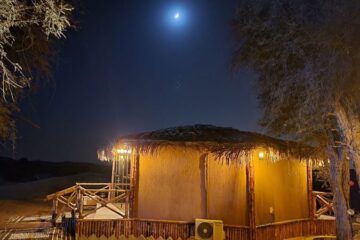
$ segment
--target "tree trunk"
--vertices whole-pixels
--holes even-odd
[[[327,150],[330,161],[330,182],[332,190],[334,194],[334,209],[336,220],[336,226],[337,240],[352,240],[352,232],[351,217],[348,213],[348,209],[350,208],[350,189],[349,182],[350,178],[349,159],[351,153],[350,148],[352,137],[352,126],[347,113],[341,105],[338,105],[334,115],[330,116],[329,121],[329,125],[330,127],[328,137],[329,138]]]
[[[348,135],[348,139],[350,150],[349,152],[351,161],[354,165],[355,170],[358,183],[360,184],[360,120],[358,115],[359,114],[352,111],[348,113],[348,124],[343,127],[345,127],[349,128],[349,130],[347,134]]]
[[[348,196],[349,186],[344,183],[344,179],[346,179],[346,175],[349,175],[349,170],[346,157],[345,157],[342,149],[336,149],[338,150],[331,149],[332,153],[330,159],[330,176],[332,190],[334,194],[334,208],[336,220],[336,233],[337,231],[336,240],[352,240],[352,231],[351,226],[350,217],[347,212],[348,208]]]
[[[358,183],[360,184],[360,121],[357,119],[356,119],[351,122],[353,122],[352,125],[353,126],[352,131],[351,145],[350,158],[354,166],[357,178]]]

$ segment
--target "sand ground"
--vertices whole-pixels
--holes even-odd
[[[76,175],[51,178],[35,181],[22,183],[11,184],[0,186],[0,225],[10,218],[28,216],[48,215],[51,211],[51,202],[45,202],[44,200],[47,195],[74,185],[77,182],[108,182],[108,176],[106,175],[94,173],[84,173]]]
[[[3,222],[7,221],[9,218],[14,217],[18,217],[38,215],[46,215],[50,214],[51,208],[51,203],[47,202],[36,201],[12,200],[0,200],[0,225],[2,221]]]

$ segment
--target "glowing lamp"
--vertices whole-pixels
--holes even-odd
[[[259,159],[263,159],[265,155],[264,152],[260,151],[258,155],[259,157]]]
[[[130,154],[131,152],[131,150],[130,149],[126,150],[128,149],[117,149],[117,153],[120,154]]]

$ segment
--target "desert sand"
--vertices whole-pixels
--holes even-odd
[[[44,201],[45,196],[68,187],[72,186],[77,182],[108,182],[109,180],[107,175],[94,173],[83,173],[70,176],[56,177],[34,181],[22,183],[11,184],[0,186],[0,225],[9,219],[9,218],[33,216],[46,215],[50,214],[51,208],[51,202]]]

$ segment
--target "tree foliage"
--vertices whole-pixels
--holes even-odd
[[[359,108],[360,67],[360,30],[360,2],[349,0],[341,1],[311,0],[277,1],[244,1],[237,11],[234,23],[234,31],[240,42],[240,45],[233,57],[235,65],[251,63],[259,74],[257,85],[259,96],[264,112],[261,124],[277,135],[290,134],[305,140],[316,138],[317,142],[325,138],[328,129],[327,120],[330,114],[334,113],[339,104],[347,110],[354,110]]]
[[[343,228],[338,230],[338,239],[348,239],[351,233],[346,212],[348,205],[349,158],[353,160],[356,166],[360,165],[359,155],[360,127],[360,43],[360,1],[346,0],[339,1],[317,0],[243,0],[237,10],[233,27],[235,37],[239,44],[233,56],[233,63],[235,67],[245,64],[253,66],[258,74],[256,86],[263,114],[260,124],[273,134],[290,136],[314,145],[326,153],[330,161],[330,178],[335,196],[335,202],[337,210],[338,228],[342,220]],[[360,174],[360,167],[356,171]]]
[[[16,104],[18,99],[22,96],[25,90],[31,88],[35,76],[45,75],[49,74],[50,68],[49,59],[54,52],[53,45],[53,39],[57,39],[65,37],[65,31],[71,26],[70,15],[73,9],[71,5],[61,0],[2,0],[0,6],[0,90],[1,95],[0,100],[0,139],[14,139],[16,135],[14,112],[20,111]]]

